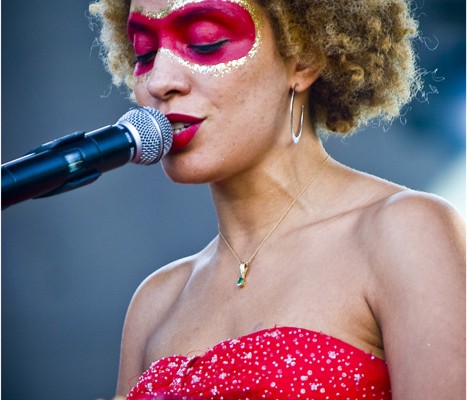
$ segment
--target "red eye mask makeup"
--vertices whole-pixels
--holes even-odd
[[[138,8],[132,8],[128,21],[128,35],[133,44],[136,55],[136,60],[134,74],[140,76],[152,70],[155,57],[159,51],[170,55],[174,60],[188,67],[194,72],[222,75],[234,68],[243,64],[257,53],[260,43],[260,23],[255,9],[245,0],[176,0],[166,9],[157,12]]]

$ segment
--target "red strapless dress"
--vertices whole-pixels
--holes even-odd
[[[171,356],[155,362],[139,379],[136,385],[128,395],[127,400],[164,400],[168,399],[187,400],[213,399],[218,400],[288,399],[339,400],[391,399],[390,381],[386,362],[336,338],[320,333],[300,328],[284,327],[276,327],[220,343],[200,356],[186,357],[182,356]]]

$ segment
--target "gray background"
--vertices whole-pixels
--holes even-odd
[[[120,335],[125,312],[133,292],[142,279],[158,267],[172,260],[199,250],[216,232],[216,223],[207,186],[174,185],[164,175],[159,166],[147,167],[129,165],[104,175],[94,184],[54,198],[28,201],[2,211],[2,399],[109,399],[113,396],[118,365]],[[87,16],[87,0],[66,1],[62,0],[32,1],[3,0],[2,8],[2,163],[16,158],[37,145],[77,130],[91,130],[115,122],[130,106],[123,93],[110,86],[110,79],[102,67]],[[465,3],[461,0],[430,0],[418,11],[425,43],[419,42],[421,62],[427,70],[438,72],[426,74],[428,92],[433,84],[440,93],[428,95],[428,102],[415,101],[404,119],[395,122],[388,131],[378,128],[368,130],[348,139],[329,139],[325,145],[334,157],[349,165],[417,189],[435,192],[446,197],[464,214],[465,188]]]

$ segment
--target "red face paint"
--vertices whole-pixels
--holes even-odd
[[[184,64],[201,72],[213,72],[213,67],[218,73],[235,65],[243,63],[247,56],[254,54],[259,44],[258,25],[257,20],[254,15],[254,11],[245,0],[205,0],[200,2],[192,1],[168,13],[160,12],[162,17],[148,10],[134,9],[130,14],[128,21],[128,35],[133,44],[137,59],[135,66],[135,75],[139,76],[148,72],[152,69],[155,57],[158,51],[165,49],[176,57],[181,59]]]

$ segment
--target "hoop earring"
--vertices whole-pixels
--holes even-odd
[[[297,134],[295,134],[295,130],[293,126],[293,109],[295,98],[295,89],[298,85],[296,83],[292,90],[292,95],[290,98],[290,134],[292,135],[292,139],[295,144],[297,144],[300,140],[301,135],[302,137],[303,127],[303,115],[305,111],[305,107],[303,104],[300,113],[300,125],[298,126],[298,130]]]
[[[294,145],[298,143],[301,137],[303,129],[304,113],[304,105],[301,106],[301,110],[300,119],[299,129],[297,134],[295,134],[295,132],[293,124],[293,112],[295,96],[295,89],[297,85],[296,83],[294,87],[293,86],[290,104],[290,120],[291,134]]]

